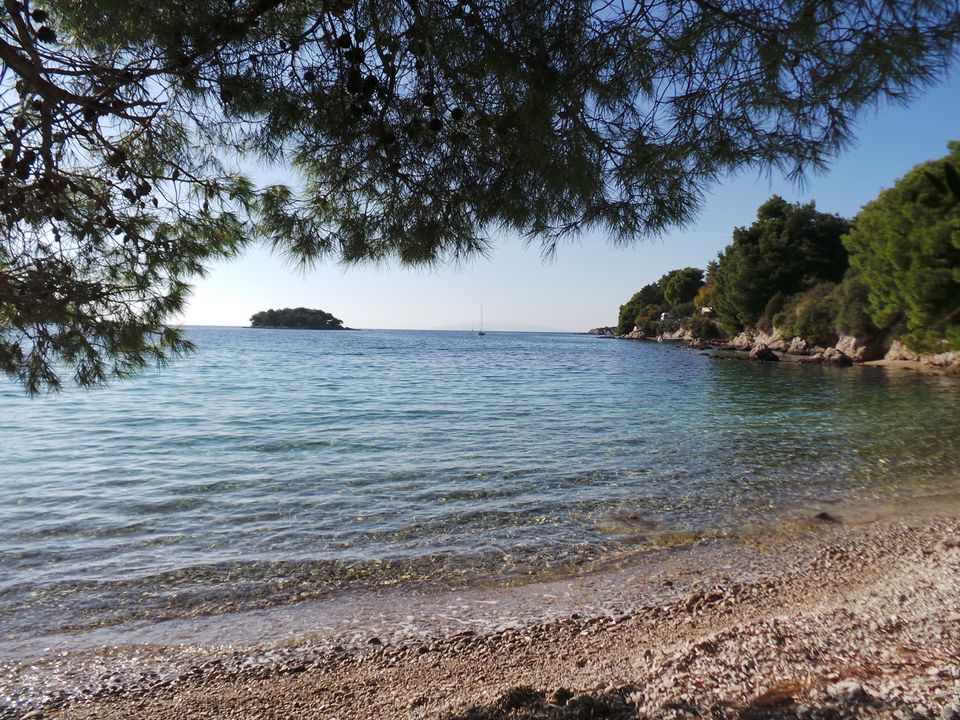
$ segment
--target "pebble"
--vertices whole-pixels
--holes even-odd
[[[950,571],[916,560],[917,548],[930,546],[931,531],[919,537],[863,533],[849,526],[850,541],[823,549],[804,573],[788,568],[781,578],[768,578],[724,590],[710,580],[678,601],[679,594],[647,599],[650,609],[634,611],[635,622],[619,626],[609,612],[591,610],[580,616],[477,636],[467,633],[426,641],[385,632],[381,637],[367,637],[374,627],[353,636],[353,652],[303,647],[226,655],[213,662],[194,661],[200,672],[150,680],[151,684],[174,681],[171,690],[156,691],[160,698],[203,686],[203,693],[233,692],[242,697],[245,687],[276,684],[275,706],[268,711],[236,706],[232,717],[374,717],[373,710],[360,709],[376,695],[378,717],[410,715],[423,696],[442,705],[431,710],[441,717],[471,717],[457,702],[496,702],[507,679],[531,684],[543,712],[553,712],[541,704],[577,706],[566,713],[590,718],[593,704],[624,697],[636,715],[671,719],[683,717],[731,717],[730,702],[746,708],[764,696],[793,702],[785,716],[849,717],[878,705],[884,717],[959,720],[957,654],[960,642],[955,624],[960,573],[958,553],[937,548],[938,558]],[[138,710],[119,714],[151,694],[136,689],[123,702],[103,689],[128,691],[129,676],[107,671],[98,675],[101,687],[89,695],[112,697],[109,703],[76,704],[70,715],[80,718],[162,717]],[[283,692],[306,681],[282,675],[296,672],[309,667],[314,696],[301,695],[302,708]],[[582,684],[550,691],[549,677],[557,678],[571,664],[587,669],[587,656],[597,659],[586,671],[571,674],[566,682]],[[738,595],[742,601],[735,614],[717,615],[716,604]],[[847,676],[861,668],[876,668],[880,673],[863,678]],[[191,717],[187,706],[163,717]],[[493,718],[483,705],[477,720]],[[828,560],[843,570],[827,571],[823,563]],[[398,668],[385,677],[383,670],[388,666]],[[639,690],[622,689],[633,681]],[[689,581],[677,585],[690,591]]]

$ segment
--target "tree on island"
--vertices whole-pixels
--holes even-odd
[[[343,321],[322,310],[299,307],[295,308],[274,309],[258,312],[251,317],[251,328],[292,328],[330,330],[344,330]]]
[[[513,230],[551,252],[565,236],[595,227],[624,243],[687,221],[698,211],[705,186],[723,174],[744,167],[776,167],[795,177],[823,164],[847,142],[858,113],[885,97],[905,99],[943,75],[960,42],[956,2],[846,3],[757,0],[628,3],[522,0],[334,0],[328,3],[274,0],[159,0],[148,4],[111,0],[0,0],[0,116],[3,150],[0,184],[0,367],[32,392],[61,386],[65,372],[81,385],[99,384],[190,349],[180,332],[164,324],[183,308],[191,280],[217,259],[233,256],[251,242],[264,241],[301,263],[395,259],[408,264],[437,263],[486,251],[492,230]],[[299,175],[295,186],[258,187],[226,165],[236,156],[291,164]]]

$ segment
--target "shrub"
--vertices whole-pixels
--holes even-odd
[[[787,297],[783,293],[778,291],[766,304],[762,315],[757,324],[758,329],[769,332],[774,326],[774,318],[783,311],[787,301]]]
[[[617,334],[623,335],[633,330],[634,325],[641,326],[636,321],[637,316],[647,315],[650,307],[655,305],[659,306],[663,301],[663,297],[656,282],[645,286],[631,297],[626,304],[620,306],[618,318]]]
[[[642,331],[646,336],[656,335],[660,334],[663,329],[660,322],[660,316],[665,310],[664,306],[656,305],[651,305],[644,308],[634,319],[634,325]]]
[[[703,285],[699,290],[694,298],[693,303],[694,307],[698,310],[704,307],[714,308],[716,304],[716,288],[715,284],[708,282],[708,284]]]
[[[855,227],[843,238],[850,255],[850,263],[868,288],[868,313],[877,326],[904,334],[903,339],[913,349],[923,351],[933,347],[960,347],[954,340],[960,333],[960,299],[960,199],[953,191],[953,185],[960,183],[954,164],[960,163],[960,142],[949,143],[950,155],[940,160],[919,165],[865,206],[856,218]]]
[[[833,294],[836,316],[835,326],[838,332],[861,337],[873,336],[886,329],[878,328],[871,319],[869,312],[869,289],[859,276],[849,274],[834,290]]]
[[[685,324],[687,329],[697,338],[704,340],[712,340],[720,338],[723,334],[718,327],[715,322],[706,317],[696,315],[687,319]]]
[[[836,314],[833,295],[835,284],[830,282],[823,282],[802,293],[792,296],[785,306],[783,312],[776,315],[776,324],[785,338],[800,337],[815,345],[830,346],[837,341],[836,324]]]
[[[696,311],[691,301],[673,306],[670,311],[673,316],[680,318],[688,317],[694,315]]]

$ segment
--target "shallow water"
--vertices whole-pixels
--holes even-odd
[[[552,577],[637,551],[768,530],[837,504],[957,489],[960,465],[960,381],[866,368],[830,368],[711,360],[685,348],[572,335],[414,332],[323,332],[193,328],[198,353],[166,370],[100,390],[30,400],[8,384],[0,392],[0,655],[27,655],[42,636],[77,637],[106,628],[263,608],[396,586]]]

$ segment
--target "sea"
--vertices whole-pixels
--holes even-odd
[[[227,328],[189,328],[196,354],[104,388],[30,398],[10,381],[0,386],[0,658],[25,658],[49,649],[111,643],[135,626],[150,641],[149,629],[192,618],[227,618],[323,600],[348,606],[370,594],[440,588],[503,587],[580,575],[621,559],[760,536],[809,520],[822,512],[841,516],[852,507],[960,492],[960,380],[910,372],[719,360],[676,344],[610,340],[574,334],[379,331],[337,332]]]

